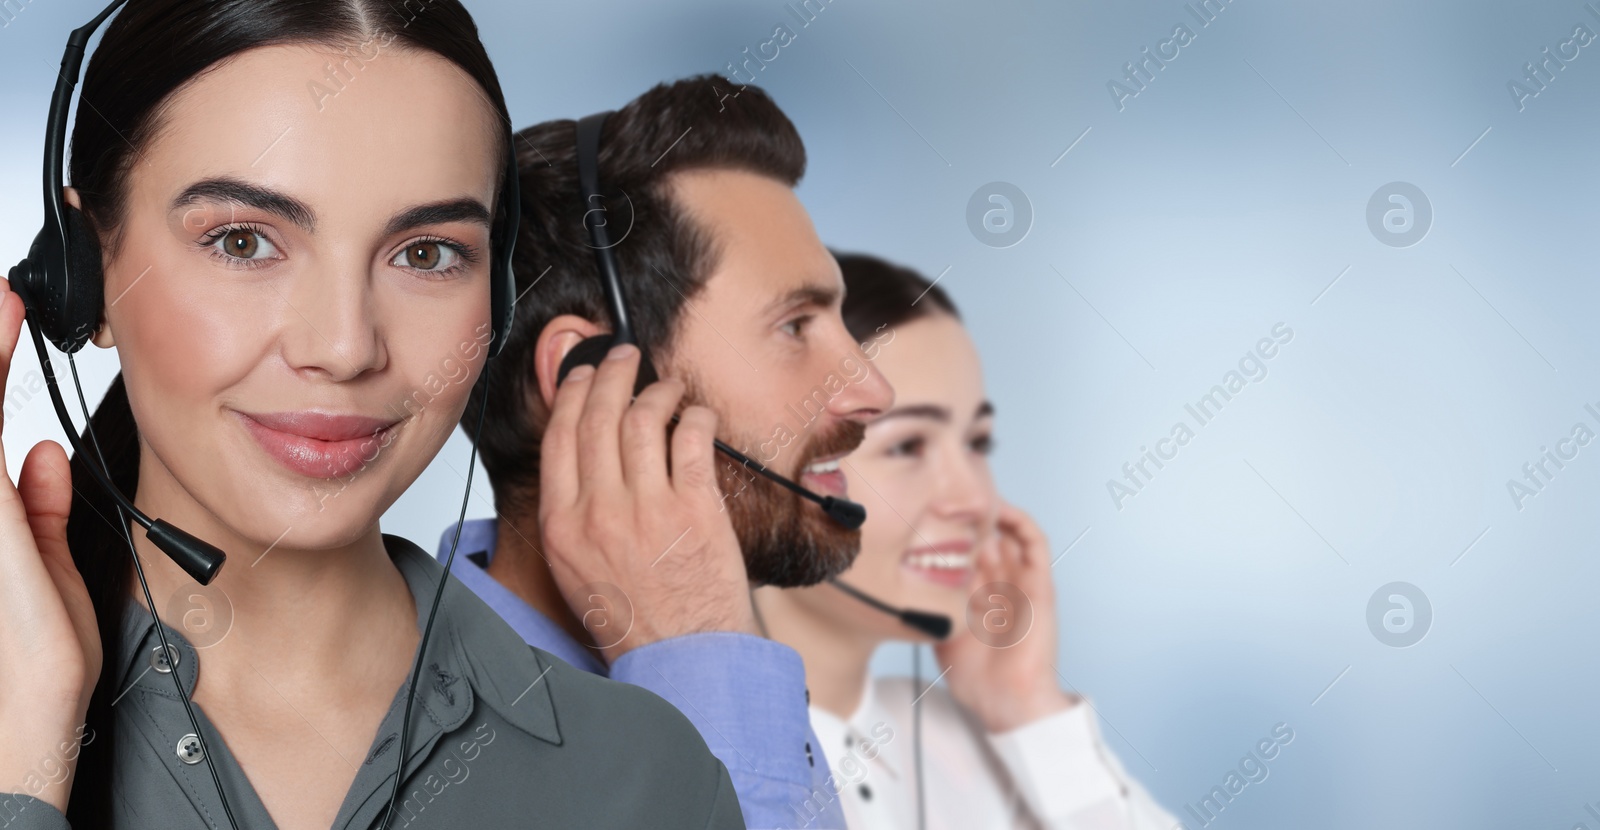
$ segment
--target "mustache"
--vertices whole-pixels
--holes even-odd
[[[809,440],[802,445],[790,477],[795,477],[807,465],[819,458],[852,452],[864,442],[866,425],[856,420],[844,420],[826,430],[809,431]],[[761,439],[747,440],[731,424],[719,423],[717,438],[776,472],[781,469],[774,465],[781,464],[783,449],[768,458],[757,448]],[[710,397],[697,376],[692,372],[686,371],[683,376],[687,391],[679,405],[679,411],[690,405],[704,405],[716,411],[720,409]],[[718,452],[717,461],[734,468],[743,466],[737,461]]]
[[[864,440],[866,428],[864,424],[856,421],[845,421],[827,432],[817,433],[797,462],[796,471],[802,470],[816,459],[839,454],[847,454],[858,448]]]

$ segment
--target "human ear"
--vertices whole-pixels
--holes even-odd
[[[562,362],[570,351],[579,343],[592,336],[604,334],[607,330],[580,316],[572,314],[564,314],[556,317],[546,324],[536,341],[532,368],[536,389],[547,412],[551,407],[557,386],[557,375]]]

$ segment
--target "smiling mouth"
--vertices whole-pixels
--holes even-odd
[[[815,462],[804,468],[803,472],[807,474],[823,474],[838,471],[842,461],[843,455],[827,460]]]
[[[846,454],[840,453],[825,459],[815,461],[803,467],[800,476],[810,489],[829,495],[842,498],[848,495],[847,481],[840,468],[842,460]]]
[[[263,451],[286,469],[301,476],[326,480],[355,473],[374,461],[381,450],[390,444],[400,422],[351,416],[329,416],[318,413],[280,413],[253,415],[234,411],[247,431]]]
[[[902,556],[901,567],[918,578],[946,587],[959,588],[968,584],[975,577],[976,551],[969,542],[946,542],[908,551]]]
[[[908,567],[931,570],[938,569],[957,571],[971,570],[975,564],[975,556],[971,554],[925,552],[909,554],[902,560]]]

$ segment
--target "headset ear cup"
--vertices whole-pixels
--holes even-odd
[[[491,265],[491,331],[492,337],[488,350],[488,358],[496,357],[504,348],[511,329],[515,291],[514,271],[507,253],[504,259],[500,258],[510,245],[516,234],[502,235],[497,231],[491,235],[490,245],[495,257]]]
[[[51,290],[60,292],[60,340],[64,342],[63,350],[69,353],[76,351],[95,334],[100,325],[104,308],[104,280],[101,247],[97,236],[80,209],[67,205],[68,229],[67,247],[70,269],[70,282],[63,280],[60,287],[52,286]]]
[[[557,387],[561,384],[572,369],[580,365],[598,366],[609,350],[612,337],[610,333],[585,338],[572,348],[565,356],[558,370]]]
[[[571,349],[564,358],[558,370],[557,387],[572,369],[579,365],[589,365],[598,367],[612,346],[613,335],[608,333],[587,337]],[[658,377],[647,352],[642,352],[633,392],[636,396],[647,386],[657,381]]]
[[[489,358],[496,357],[504,348],[514,323],[514,307],[517,296],[514,263],[514,249],[521,225],[521,181],[515,148],[517,139],[513,133],[508,139],[511,148],[501,186],[502,214],[491,231],[491,246],[494,257],[491,272],[491,320],[493,338],[489,350]]]

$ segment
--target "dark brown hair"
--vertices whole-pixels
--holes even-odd
[[[868,340],[883,326],[894,327],[941,312],[947,313],[959,320],[960,316],[954,304],[943,289],[913,270],[867,254],[833,251],[840,266],[846,293],[842,306],[842,316],[846,328],[859,343]]]
[[[481,87],[497,118],[509,123],[502,91],[472,19],[458,0],[130,0],[110,23],[87,65],[80,98],[86,105],[75,122],[71,139],[70,180],[81,196],[84,212],[108,256],[115,250],[126,206],[128,174],[140,151],[162,125],[163,106],[172,94],[211,66],[248,50],[276,44],[309,43],[354,47],[392,34],[396,45],[434,53],[462,68]],[[114,716],[109,704],[118,693],[116,648],[133,573],[115,502],[97,487],[82,457],[72,458],[71,473],[75,486],[68,524],[68,544],[93,601],[105,655],[101,675],[90,702],[86,735],[94,735],[81,754],[67,814],[74,827],[110,827]],[[132,499],[138,479],[140,442],[121,374],[117,375],[90,421],[113,482]]]
[[[606,205],[616,260],[637,339],[659,367],[666,358],[686,301],[701,289],[718,258],[714,242],[671,198],[669,176],[678,171],[713,168],[733,169],[768,176],[793,188],[805,173],[805,148],[793,124],[761,89],[732,83],[718,75],[703,75],[653,87],[608,117],[602,132],[598,164],[602,189],[626,195]],[[522,223],[515,251],[516,294],[515,320],[505,348],[478,382],[493,384],[477,447],[501,513],[536,505],[542,435],[547,413],[535,392],[534,347],[542,331],[557,315],[576,314],[609,330],[613,326],[601,286],[595,256],[582,221],[585,210],[577,180],[576,121],[563,118],[531,126],[516,134],[523,203]],[[470,435],[476,424],[481,390],[475,390],[460,421]]]

